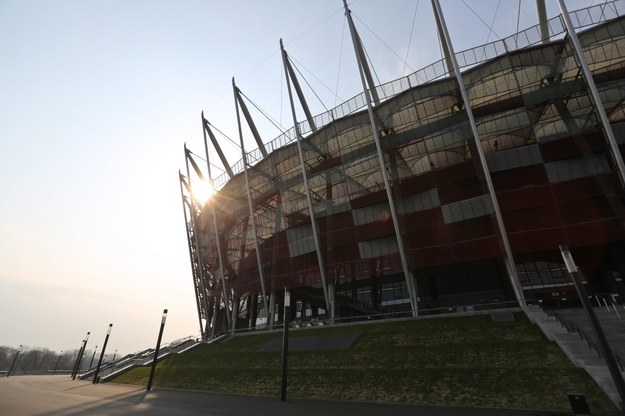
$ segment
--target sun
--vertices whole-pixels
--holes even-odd
[[[215,193],[214,189],[212,185],[206,181],[202,180],[195,182],[192,186],[192,190],[193,198],[203,206],[211,197]]]

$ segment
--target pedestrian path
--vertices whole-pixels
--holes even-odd
[[[157,389],[147,392],[141,387],[124,386],[111,384],[93,384],[88,381],[77,380],[72,381],[67,375],[59,376],[18,376],[0,379],[0,413],[8,415],[33,416],[87,416],[92,415],[125,416],[147,415],[154,416],[246,416],[253,415],[292,416],[416,416],[543,416],[570,415],[564,412],[451,407],[332,401],[288,399],[285,403],[274,397],[246,396],[162,389]]]

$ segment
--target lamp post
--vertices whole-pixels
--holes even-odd
[[[57,369],[60,362],[61,358],[63,354],[63,351],[61,351],[58,358],[53,371],[53,375],[55,375]]]
[[[615,357],[609,345],[606,337],[588,297],[586,290],[584,286],[585,280],[582,273],[578,268],[573,258],[567,245],[560,245],[560,251],[567,269],[572,279],[583,307],[586,313],[595,337],[598,342],[599,351],[605,361],[620,397],[621,402],[619,407],[623,409],[625,405],[625,383],[616,361]]]
[[[286,401],[287,388],[288,360],[288,342],[290,314],[290,294],[287,288],[285,286],[284,301],[283,331],[282,359],[282,370],[281,393],[281,401]]]
[[[152,365],[148,382],[146,389],[147,391],[151,390],[153,379],[158,358],[158,353],[159,353],[162,336],[165,324],[168,311],[167,309],[164,309],[161,322],[159,333],[155,350]]]
[[[9,377],[17,361],[19,355],[21,351],[22,345],[20,345],[14,357],[10,367],[7,373],[7,376],[5,377]]]
[[[88,369],[89,371],[92,367],[93,363],[97,350],[97,346],[98,348],[97,344],[96,346],[93,353]]]
[[[112,361],[113,362],[114,362],[116,357],[117,351],[117,349],[116,349],[113,356]]]
[[[87,344],[90,333],[91,332],[87,332],[85,339],[83,339],[81,349],[80,347],[78,355],[72,374],[72,380],[75,380],[77,374],[80,368],[84,354],[85,349]]]
[[[106,334],[104,343],[95,373],[94,374],[93,380],[93,384],[99,383],[98,376],[101,366],[106,348],[113,324],[111,323],[108,328],[107,334]]]
[[[79,363],[81,362],[82,358],[84,345],[85,343],[85,339],[83,339],[81,343],[81,345],[78,351],[75,363],[70,377],[74,380],[76,376],[77,370],[78,372]]]

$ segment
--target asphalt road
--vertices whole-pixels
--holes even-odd
[[[144,388],[109,384],[95,385],[88,381],[71,380],[68,375],[44,376],[16,376],[0,378],[0,416],[44,416],[97,415],[116,416],[131,415],[170,416],[174,415],[235,416],[265,415],[276,416],[464,416],[506,416],[561,415],[568,413],[540,412],[475,408],[442,407],[332,401],[306,400],[293,399],[282,403],[279,398],[206,393],[164,389],[154,389],[148,393]]]

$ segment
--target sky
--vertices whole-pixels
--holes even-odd
[[[279,38],[306,81],[300,80],[315,115],[362,92],[341,0],[192,1],[124,0],[0,0],[0,345],[42,347],[58,351],[78,348],[87,331],[91,331],[90,346],[101,345],[110,322],[113,327],[107,350],[132,353],[155,345],[163,309],[169,310],[163,341],[168,342],[191,335],[200,336],[177,171],[184,168],[183,144],[199,155],[204,155],[200,112],[231,140],[239,141],[232,91],[232,78],[245,95],[274,120],[270,122],[258,112],[252,113],[265,143],[280,135],[276,125],[291,128],[292,123],[279,52]],[[429,0],[351,0],[349,6],[375,72],[381,83],[393,80],[440,59],[441,55]],[[536,24],[535,0],[495,0],[440,0],[456,52],[513,34],[519,20],[521,28]],[[222,146],[231,165],[240,159],[240,151],[223,138]],[[591,0],[566,0],[570,10],[591,4]],[[558,13],[556,0],[547,0],[549,18]],[[245,149],[252,150],[253,137],[244,130]]]

